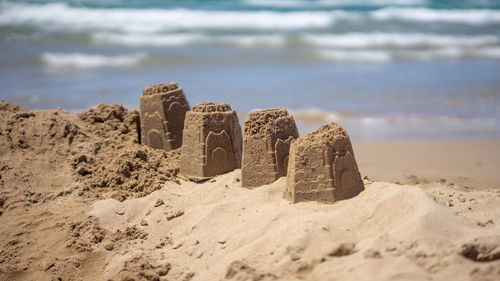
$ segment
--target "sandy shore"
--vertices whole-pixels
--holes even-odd
[[[450,183],[477,188],[500,188],[500,140],[451,140],[449,141],[422,141],[400,142],[357,142],[353,144],[356,154],[357,161],[362,173],[376,180],[414,184],[429,181],[440,181],[445,180]]]
[[[356,197],[329,205],[312,202],[291,204],[282,198],[285,178],[253,190],[241,188],[241,171],[237,170],[200,184],[183,181],[177,177],[179,156],[177,151],[166,153],[137,144],[137,113],[117,105],[100,107],[75,116],[62,110],[30,111],[3,102],[0,107],[0,280],[498,280],[500,276],[500,166],[499,140],[477,141],[354,143],[354,151],[365,183],[365,190]]]

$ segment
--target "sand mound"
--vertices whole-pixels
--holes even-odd
[[[178,151],[173,151],[168,153],[139,145],[140,133],[138,111],[130,111],[121,105],[102,105],[74,116],[61,109],[45,111],[28,110],[2,101],[0,105],[0,118],[5,121],[0,123],[0,136],[2,163],[2,184],[14,185],[24,180],[36,190],[37,183],[50,180],[54,190],[69,186],[71,182],[75,183],[71,189],[62,191],[70,193],[76,190],[79,195],[94,196],[101,196],[112,191],[109,195],[120,200],[130,196],[143,196],[159,188],[161,183],[174,178],[178,170]],[[34,192],[40,201],[44,195]],[[57,182],[53,178],[60,178]]]
[[[0,242],[0,280],[51,280],[58,276],[64,280],[100,279],[101,274],[90,268],[102,262],[93,252],[105,243],[107,248],[118,241],[143,239],[146,235],[139,229],[131,227],[119,232],[110,233],[101,227],[96,219],[88,218],[84,210],[88,209],[88,202],[100,198],[115,198],[121,201],[128,197],[140,197],[160,188],[165,181],[174,180],[178,170],[178,151],[166,152],[139,145],[138,112],[128,110],[121,105],[102,105],[75,116],[61,109],[43,111],[39,110],[29,110],[1,101],[0,106],[0,213],[1,225]],[[82,279],[80,271],[87,271]],[[85,261],[92,264],[84,266]]]
[[[282,198],[285,182],[284,177],[270,185],[253,190],[240,188],[240,170],[228,174],[217,177],[215,181],[199,184],[184,182],[180,185],[168,184],[162,189],[142,198],[128,200],[121,203],[111,199],[96,202],[90,214],[98,219],[101,225],[110,232],[116,232],[127,227],[136,226],[149,234],[139,249],[123,244],[109,254],[104,278],[112,278],[128,267],[127,263],[140,256],[148,258],[148,263],[157,266],[163,263],[170,264],[167,280],[181,280],[187,278],[194,280],[352,280],[380,280],[397,279],[426,280],[430,279],[481,280],[498,276],[499,272],[489,268],[500,265],[497,257],[486,263],[476,263],[464,254],[463,247],[482,250],[485,256],[492,257],[496,255],[491,242],[472,242],[483,236],[498,236],[499,227],[484,228],[457,214],[418,187],[366,182],[366,190],[353,198],[337,202],[333,205],[325,205],[312,202],[295,204],[290,204]],[[160,279],[158,272],[147,268],[143,271]],[[141,271],[135,273],[138,280],[148,280],[140,277]],[[180,214],[172,219],[171,214],[176,212]],[[160,200],[165,203],[161,205],[154,204]],[[500,211],[499,205],[495,207],[496,212]],[[494,202],[500,203],[497,197]]]
[[[79,143],[72,152],[73,156],[72,166],[80,176],[79,180],[85,184],[89,191],[101,190],[112,191],[112,197],[122,200],[129,196],[142,196],[160,188],[163,182],[173,178],[178,173],[178,151],[166,152],[139,145],[140,135],[139,116],[137,111],[129,111],[121,105],[107,105],[101,104],[97,108],[89,110],[78,115],[79,118],[87,123],[90,132],[93,137]]]

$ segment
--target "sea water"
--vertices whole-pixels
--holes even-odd
[[[258,108],[285,107],[294,115],[302,135],[326,123],[336,122],[345,127],[355,140],[499,138],[500,132],[500,0],[476,0],[462,1],[440,0],[245,0],[186,1],[172,0],[30,0],[0,1],[0,98],[25,107],[42,109],[60,107],[77,112],[102,103],[121,103],[136,109],[142,88],[157,83],[176,81],[183,87],[191,104],[206,101],[228,102],[243,118],[247,112]]]

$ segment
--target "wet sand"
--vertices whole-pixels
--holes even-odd
[[[354,146],[356,157],[362,173],[375,180],[406,183],[413,183],[428,181],[440,181],[445,180],[450,183],[473,187],[477,189],[488,188],[500,188],[500,140],[460,140],[438,141],[355,142]]]

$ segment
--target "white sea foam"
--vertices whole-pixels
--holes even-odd
[[[481,9],[451,10],[439,10],[427,8],[398,8],[390,7],[371,12],[371,17],[377,20],[387,21],[388,20],[397,20],[423,22],[441,22],[458,23],[478,25],[483,24],[500,23],[500,11],[497,10]]]
[[[498,119],[494,117],[474,117],[438,115],[434,116],[430,115],[417,115],[415,114],[387,116],[373,115],[365,113],[355,113],[351,114],[315,108],[299,108],[297,109],[288,109],[296,121],[302,123],[307,123],[322,124],[334,122],[339,123],[355,123],[364,126],[375,126],[396,124],[405,125],[425,125],[430,124],[439,125],[453,124],[458,125],[465,122],[470,123],[480,124],[491,127],[500,125]]]
[[[31,24],[44,29],[77,30],[110,30],[126,32],[149,32],[196,29],[200,30],[223,29],[272,30],[324,29],[334,25],[338,20],[355,21],[363,21],[367,23],[371,20],[382,21],[400,20],[405,21],[430,22],[444,22],[474,24],[490,24],[500,23],[500,11],[484,9],[452,10],[436,10],[427,8],[409,7],[390,7],[368,12],[336,10],[324,11],[293,11],[289,12],[269,11],[228,11],[206,10],[172,9],[132,9],[118,8],[112,9],[72,7],[64,3],[34,4],[23,4],[8,2],[0,2],[0,25],[23,24]],[[389,3],[389,0],[374,0],[370,3]],[[393,3],[404,3],[408,1],[401,0]]]
[[[415,33],[411,34],[397,33],[385,33],[375,32],[373,33],[361,33],[331,34],[307,34],[301,38],[306,42],[321,47],[348,48],[404,48],[427,47],[443,47],[450,46],[471,47],[498,46],[498,38],[492,35],[470,36],[460,36],[433,34],[427,34]]]
[[[300,40],[308,44],[319,47],[330,48],[401,48],[466,47],[494,47],[498,46],[498,38],[493,35],[459,36],[442,34],[424,34],[416,33],[412,34],[375,32],[373,33],[320,34],[310,33],[299,36]],[[263,46],[267,46],[276,47],[283,46],[287,43],[287,39],[293,39],[295,35],[288,36],[284,34],[263,34],[217,35],[202,33],[172,33],[168,34],[146,33],[129,33],[99,32],[92,35],[93,41],[99,43],[107,43],[132,46],[181,46],[197,44],[226,44],[244,47]]]
[[[369,5],[378,6],[407,6],[422,5],[426,3],[426,0],[319,0],[315,1],[295,0],[245,0],[244,3],[249,6],[268,7],[332,7],[355,6],[365,6]]]
[[[398,60],[414,60],[418,61],[433,60],[454,60],[468,58],[491,59],[500,59],[500,47],[474,48],[463,48],[454,46],[441,48],[418,50],[391,50],[369,49],[323,49],[319,50],[320,56],[324,59],[332,61],[345,62],[383,63]]]
[[[320,50],[320,56],[328,60],[334,61],[345,62],[359,62],[382,63],[390,61],[392,58],[390,53],[388,51],[380,50]]]
[[[449,47],[436,49],[415,51],[408,51],[394,52],[393,57],[395,59],[425,60],[451,60],[467,58],[494,59],[500,59],[500,47],[478,48],[469,48]]]
[[[276,47],[283,46],[286,41],[286,36],[277,34],[273,34],[271,35],[248,35],[228,36],[224,36],[220,37],[221,41],[226,43],[236,45],[242,47],[250,47],[261,46]]]
[[[107,43],[131,46],[182,46],[198,44],[223,44],[234,45],[242,47],[250,47],[259,46],[276,47],[284,45],[287,38],[283,35],[278,34],[260,35],[212,35],[193,33],[180,33],[166,34],[144,33],[125,33],[120,34],[108,32],[101,32],[93,35],[93,40],[98,43]]]
[[[282,30],[312,28],[324,28],[330,26],[334,21],[335,16],[345,14],[341,11],[333,12],[283,12],[261,11],[217,11],[174,9],[167,10],[161,9],[95,9],[71,7],[63,3],[56,3],[41,5],[32,5],[7,3],[2,5],[0,17],[0,25],[13,24],[32,24],[49,28],[85,30],[89,29],[116,30],[131,32],[152,32],[164,30],[189,29],[263,29]]]
[[[486,48],[478,49],[473,50],[473,55],[480,58],[487,58],[496,59],[500,59],[500,47],[494,47],[490,48]]]
[[[306,122],[338,122],[346,118],[345,116],[339,112],[329,111],[317,108],[305,108],[301,109],[290,109],[288,110],[293,116],[297,121]]]
[[[142,53],[137,53],[129,55],[110,56],[79,53],[45,53],[40,56],[41,61],[51,67],[64,68],[83,68],[81,69],[89,68],[112,67],[116,67],[131,66],[139,64],[147,55]]]
[[[166,34],[144,33],[122,33],[102,32],[93,34],[92,38],[94,42],[101,43],[116,44],[120,45],[135,46],[183,46],[198,43],[206,42],[210,40],[209,36],[202,34],[185,33],[183,34]]]

